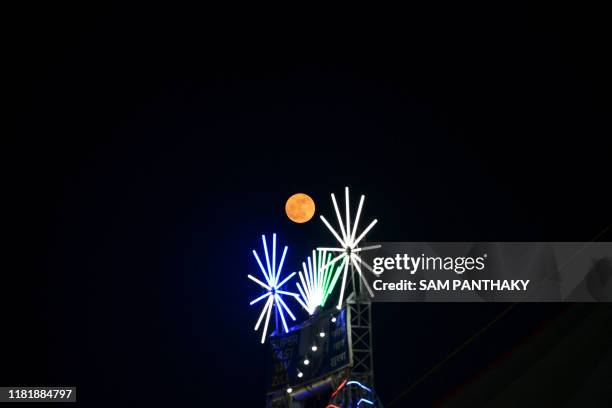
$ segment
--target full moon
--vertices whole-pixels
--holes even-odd
[[[296,193],[287,200],[285,207],[286,214],[290,220],[296,223],[304,223],[310,220],[313,216],[315,212],[315,204],[312,198],[306,194],[302,193]]]

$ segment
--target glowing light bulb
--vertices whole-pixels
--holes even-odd
[[[311,349],[313,352],[316,352],[318,349],[316,345],[313,345]]]
[[[331,321],[333,322],[331,323],[335,323],[337,321],[336,317],[332,317]]]
[[[310,361],[307,359],[306,358],[303,362],[304,365],[309,365]]]
[[[320,332],[319,335],[322,339],[323,338],[325,337],[325,332]]]
[[[302,378],[303,377],[303,373],[302,372],[298,372],[297,376],[299,377],[297,378]]]
[[[292,393],[293,391],[294,390],[290,387],[286,389],[287,393]]]

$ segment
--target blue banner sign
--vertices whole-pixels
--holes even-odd
[[[270,342],[272,349],[272,368],[269,380],[269,391],[276,391],[290,387],[295,388],[315,381],[327,375],[350,365],[350,352],[348,334],[347,312],[345,308],[340,311],[324,312],[298,326],[292,327],[288,333],[282,333],[273,335]]]

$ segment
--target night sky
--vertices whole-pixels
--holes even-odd
[[[364,217],[380,219],[368,239],[382,241],[610,241],[610,201],[610,67],[602,21],[579,10],[463,6],[402,10],[287,10],[126,8],[120,5],[89,8],[48,5],[14,12],[5,58],[10,106],[3,150],[4,202],[8,204],[2,290],[3,341],[5,354],[0,367],[1,385],[76,385],[81,406],[264,406],[267,353],[252,329],[259,312],[247,304],[257,293],[245,274],[258,272],[250,251],[260,246],[260,235],[275,232],[290,247],[286,265],[295,265],[317,244],[331,244],[333,239],[318,218],[299,226],[284,216],[284,200],[297,191],[313,196],[318,214],[333,214],[329,193],[341,193],[344,185],[367,196]],[[383,402],[388,402],[508,306],[504,304],[427,304],[374,304],[375,386]],[[393,406],[428,406],[471,379],[571,305],[521,304]]]

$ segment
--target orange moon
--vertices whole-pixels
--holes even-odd
[[[310,220],[313,216],[315,212],[315,204],[312,198],[306,194],[302,193],[296,193],[287,200],[285,207],[286,214],[290,220],[296,223],[304,223]]]

